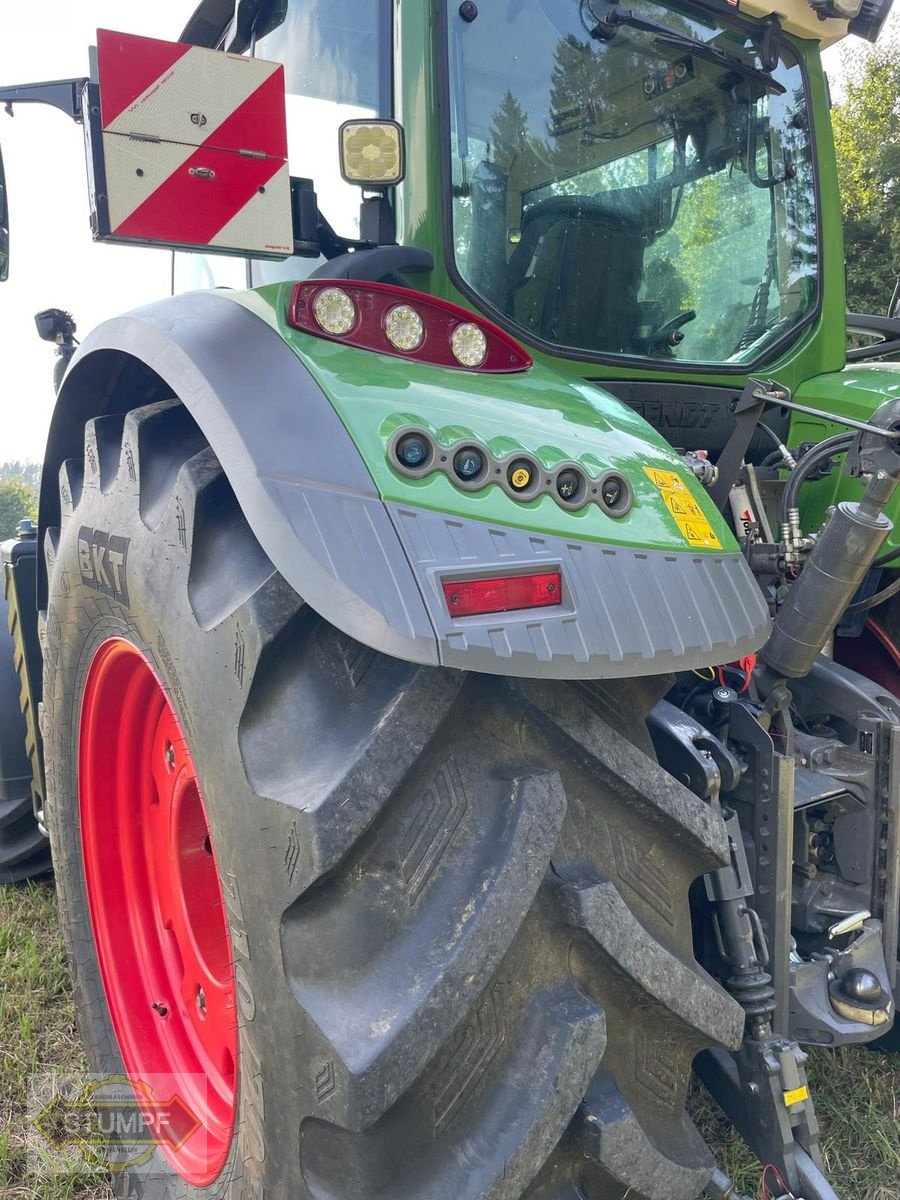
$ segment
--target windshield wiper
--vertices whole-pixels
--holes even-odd
[[[774,94],[785,94],[787,89],[768,72],[745,62],[739,57],[720,47],[693,38],[652,19],[643,17],[630,10],[611,9],[603,18],[597,17],[598,24],[591,34],[600,40],[610,40],[619,26],[626,25],[654,34],[656,43],[683,50],[751,80],[761,82]]]

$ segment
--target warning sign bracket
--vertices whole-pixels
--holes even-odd
[[[284,70],[282,65],[201,47],[99,30],[97,47],[91,54],[92,76],[0,88],[0,103],[10,111],[18,103],[39,103],[56,107],[84,127],[93,240],[277,260],[288,258],[295,250],[293,211],[287,151]]]

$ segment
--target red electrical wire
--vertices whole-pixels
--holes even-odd
[[[786,1183],[779,1169],[772,1164],[766,1164],[763,1170],[760,1191],[760,1200],[794,1200],[798,1200]],[[779,1189],[779,1194],[770,1196],[767,1180],[769,1172],[773,1173]]]

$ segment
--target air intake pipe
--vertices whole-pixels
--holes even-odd
[[[839,502],[775,619],[773,632],[761,652],[762,659],[778,677],[801,678],[811,670],[894,525],[883,511],[897,488],[900,477],[900,399],[882,404],[869,423],[869,430],[861,433],[852,451],[855,473],[868,480],[860,502]],[[883,429],[888,436],[873,431],[873,426]]]

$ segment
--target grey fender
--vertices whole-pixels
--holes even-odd
[[[285,342],[261,320],[222,294],[197,292],[163,300],[102,324],[85,339],[66,373],[53,416],[45,460],[41,496],[41,529],[59,523],[58,470],[64,459],[82,454],[85,423],[94,416],[125,411],[173,394],[185,405],[217,456],[249,524],[273,565],[310,606],[351,637],[396,657],[435,665],[439,660],[435,634],[402,545],[364,463],[326,396]],[[46,578],[40,580],[41,607],[46,604]]]
[[[153,304],[100,326],[84,342],[66,374],[52,422],[42,487],[41,524],[59,524],[58,468],[66,458],[82,456],[84,425],[91,417],[124,411],[174,395],[185,405],[219,459],[250,526],[277,571],[324,618],[351,637],[379,651],[410,661],[506,675],[559,678],[606,678],[648,675],[732,660],[759,648],[769,631],[768,609],[740,552],[709,556],[582,542],[382,501],[368,470],[328,398],[285,342],[262,320],[220,293],[193,293]],[[558,570],[562,578],[561,603],[553,607],[454,619],[447,610],[441,581],[523,572]],[[46,580],[41,579],[41,605],[46,604]]]

